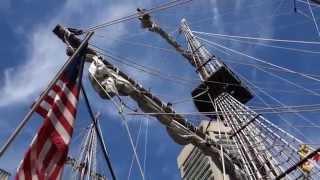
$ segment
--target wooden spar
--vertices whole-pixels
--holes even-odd
[[[151,17],[146,11],[139,8],[137,10],[140,15],[139,20],[141,21],[143,29],[144,28],[148,28],[149,31],[155,32],[157,33],[167,41],[171,46],[175,48],[176,51],[180,53],[183,57],[185,57],[192,66],[196,67],[196,65],[194,62],[194,60],[190,52],[186,50],[176,41],[174,37],[173,37],[168,33],[164,30],[157,24],[151,20]]]
[[[175,114],[175,111],[171,109],[172,108],[162,103],[162,101],[157,97],[148,92],[149,91],[143,88],[144,87],[139,86],[137,82],[130,78],[124,73],[113,66],[110,62],[106,61],[104,62],[107,63],[108,68],[118,71],[119,71],[119,75],[133,84],[138,89],[142,92],[149,93],[150,98],[152,98],[155,104],[156,104],[161,107],[164,107],[167,113],[172,113],[175,120],[180,123],[180,124],[194,133],[196,133],[199,137],[204,138],[205,138],[205,134],[195,127],[181,116],[177,114]],[[72,34],[69,36],[65,36],[65,34],[69,34],[71,32],[68,32],[65,28],[60,25],[57,25],[53,31],[64,43],[66,38],[67,39],[69,44],[74,48],[75,48],[79,45],[80,41],[80,39],[74,35]],[[97,55],[97,53],[92,48],[88,47],[83,51],[88,54]]]
[[[110,72],[114,72],[120,77],[128,82],[132,88],[140,95],[136,96],[132,96],[130,97],[138,103],[142,103],[151,104],[157,109],[154,116],[163,124],[164,124],[171,136],[178,144],[191,143],[202,151],[207,155],[212,157],[212,160],[214,160],[218,167],[222,167],[221,162],[213,157],[221,156],[218,149],[221,146],[216,142],[209,138],[202,130],[195,127],[182,116],[176,113],[171,107],[164,103],[157,97],[153,95],[147,90],[145,89],[135,81],[129,77],[124,73],[107,61],[108,60],[103,59],[103,62]],[[59,25],[55,28],[54,33],[63,40],[65,40],[61,37],[65,37],[65,39],[71,46],[79,44],[79,39],[74,35],[70,35],[70,32],[66,29]],[[225,160],[226,168],[232,177],[239,175],[239,173],[237,173],[233,162],[237,162],[238,158],[229,152],[224,152]],[[169,131],[175,128],[179,128],[188,131],[184,133],[191,133],[188,135],[182,135],[182,138],[186,137],[186,140],[182,142],[180,137],[173,137],[175,136],[179,136],[179,132],[176,132],[178,134],[170,134],[175,132],[169,132]],[[91,62],[90,57],[98,55],[95,51],[89,47],[87,47],[86,52],[91,52],[87,54],[88,59],[87,62]]]
[[[19,124],[11,135],[6,142],[2,147],[0,151],[0,159],[2,156],[21,131],[26,124],[30,119],[32,115],[36,108],[37,107],[38,107],[42,100],[47,94],[50,90],[53,84],[54,85],[55,84],[61,75],[71,62],[75,60],[77,56],[82,55],[83,51],[84,50],[85,50],[88,44],[89,39],[91,38],[94,33],[95,32],[88,32],[86,36],[82,42],[79,38],[78,41],[78,45],[75,52],[72,55],[65,63],[53,79],[49,84],[45,90],[33,105],[30,110],[25,116],[24,118]]]

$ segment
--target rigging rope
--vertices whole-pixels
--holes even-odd
[[[107,149],[106,144],[105,144],[101,129],[99,128],[99,124],[97,118],[96,118],[92,109],[90,105],[90,103],[88,97],[84,88],[82,84],[81,85],[81,89],[89,115],[90,115],[92,123],[93,123],[95,130],[98,136],[99,143],[100,145],[104,156],[111,174],[113,180],[116,180],[116,176],[111,164],[111,159],[110,161],[109,153]]]
[[[116,24],[126,21],[128,21],[136,18],[140,16],[140,14],[138,13],[135,13],[128,15],[124,17],[120,18],[110,21],[103,23],[99,25],[94,26],[87,28],[87,31],[94,31],[98,29],[99,29]],[[192,1],[193,0],[174,0],[154,7],[144,11],[146,12],[144,13],[152,13],[163,10],[180,5],[186,4]]]
[[[312,9],[310,4],[310,0],[307,0],[309,9],[312,16],[313,21],[318,34],[319,37],[320,35],[320,33],[319,28],[317,23]]]
[[[267,47],[282,49],[292,51],[305,53],[318,54],[320,53],[320,51],[316,51],[310,50],[300,49],[288,47],[273,45],[267,44],[256,42],[246,41],[239,39],[229,37],[219,36],[211,36],[215,38],[225,39],[238,42],[247,44],[251,44]]]
[[[173,82],[179,82],[181,85],[181,81],[188,83],[187,84],[183,83],[183,85],[189,85],[199,81],[198,79],[194,79],[187,80],[189,79],[181,78],[180,76],[172,75],[168,75],[167,73],[163,73],[159,70],[154,68],[147,67],[143,65],[136,63],[137,60],[131,60],[127,58],[123,57],[116,56],[106,50],[102,49],[95,45],[91,44],[94,48],[98,49],[99,54],[112,58],[111,60],[115,60],[113,61],[119,62],[130,67],[149,74],[155,76],[157,76],[164,79],[169,80]],[[255,67],[260,67],[264,69],[277,70],[275,71],[287,72],[287,71],[277,68],[264,66],[251,63],[242,63],[237,61],[225,60],[226,62],[230,62],[239,64],[244,65],[251,65]],[[309,74],[303,73],[307,75],[315,77],[320,77],[320,75]],[[221,82],[213,81],[209,81],[207,82],[221,84],[226,84]],[[237,86],[236,84],[231,84],[229,85],[233,85]],[[208,44],[209,45],[215,47],[214,45]],[[273,89],[273,91],[277,91],[278,89],[277,90]],[[134,66],[138,66],[140,68],[138,68]],[[125,61],[121,60],[124,59]],[[266,82],[262,83],[265,84],[265,83]],[[290,91],[285,91],[288,92]]]
[[[260,113],[267,114],[278,114],[289,113],[306,112],[320,112],[320,108],[315,108],[317,109],[308,109],[296,110],[294,109],[290,110],[272,111],[264,111]],[[190,115],[197,116],[212,115],[214,116],[221,115],[221,111],[217,111],[219,112],[200,112],[202,113],[196,112],[183,112],[177,113],[180,115]],[[173,113],[147,113],[140,112],[136,113],[124,113],[127,115],[176,115]],[[239,111],[235,114],[243,114],[244,112]],[[235,113],[230,111],[230,112],[227,113]]]
[[[277,68],[268,67],[252,63],[246,63],[238,62],[234,60],[223,60],[226,62],[230,62],[230,63],[242,65],[254,67],[254,68],[258,67],[264,69],[271,70],[279,72],[288,72]],[[315,77],[319,77],[320,79],[320,75],[310,74],[308,74],[304,73],[307,75]],[[269,82],[269,84],[278,85],[280,84],[275,83],[271,83]],[[264,82],[260,84],[264,84],[268,83],[268,82]],[[314,83],[316,84],[312,84],[315,85],[319,85],[318,83]],[[254,82],[258,84],[260,83],[256,82]],[[291,91],[286,91],[289,92]]]
[[[315,7],[318,8],[320,7],[318,4],[312,2],[311,4],[310,2],[310,5]],[[309,5],[308,4],[306,1],[300,0],[296,0],[296,1],[301,3],[305,4]]]
[[[95,76],[92,76],[93,78],[103,91],[108,97],[114,105],[118,110],[119,115],[122,120],[123,120],[125,127],[126,130],[128,134],[131,147],[135,156],[136,161],[138,165],[140,172],[141,175],[143,180],[145,180],[145,178],[143,170],[137,153],[135,146],[133,142],[133,140],[128,124],[126,119],[123,113],[123,109],[122,106],[117,103],[110,95],[96,78]]]
[[[320,82],[320,79],[316,78],[306,74],[299,72],[297,72],[293,70],[277,65],[274,64],[258,58],[252,56],[241,52],[234,49],[229,48],[220,44],[198,37],[200,39],[208,43],[210,43],[217,46],[224,48],[232,52],[240,55],[245,56],[258,62],[269,65],[273,67],[275,67],[283,70],[289,73],[296,74],[303,77],[307,79],[313,80],[319,82]]]
[[[95,45],[91,44],[91,45],[97,49],[99,48],[98,53],[107,57],[111,58],[110,60],[117,62],[145,73],[158,77],[162,79],[168,80],[172,82],[178,83],[181,85],[187,86],[194,85],[195,82],[199,82],[199,80],[197,79],[191,79],[181,78],[181,76],[166,74],[168,73],[164,73],[157,69],[152,68],[141,65],[132,60],[128,59],[129,58],[120,57],[113,55],[109,52],[100,48]],[[264,69],[268,69],[280,71],[284,72],[288,72],[277,68],[268,67],[260,65],[256,65],[251,63],[242,63],[230,60],[225,62],[231,62],[243,65],[247,65],[260,67]],[[226,83],[215,81],[207,81],[207,82],[215,84],[224,84],[238,86],[240,84]],[[274,91],[298,94],[300,94],[295,91],[284,90],[274,89],[270,89],[270,90]],[[312,76],[317,77],[317,75],[306,74]],[[309,94],[314,95],[314,92]]]
[[[124,64],[132,67],[139,70],[154,76],[160,77],[167,80],[178,82],[181,84],[188,85],[194,85],[194,82],[199,82],[200,80],[196,79],[198,80],[191,81],[186,80],[186,79],[179,76],[172,75],[168,75],[164,73],[162,74],[159,70],[155,69],[151,69],[142,65],[140,65],[132,61],[130,61],[132,64],[130,64],[126,61],[121,60],[120,58],[112,55],[108,52],[97,47],[97,46],[90,44],[94,47],[101,50],[105,52],[98,52],[101,54],[107,57],[110,57],[111,59],[112,60],[120,62]],[[216,84],[225,84],[237,86],[241,86],[239,84],[227,83],[225,83],[217,81],[208,81],[208,82]],[[134,64],[135,66],[139,66],[138,67],[134,67],[131,65]],[[124,59],[128,60],[128,58],[121,58]],[[106,54],[107,53],[109,54]]]
[[[219,36],[233,38],[243,39],[252,40],[266,41],[277,42],[293,43],[302,44],[306,44],[319,45],[320,43],[320,42],[316,41],[310,41],[294,40],[280,39],[268,38],[254,37],[246,36],[230,35],[215,33],[211,33],[196,31],[191,31],[196,34],[200,34],[208,36]]]
[[[119,39],[114,39],[112,40],[117,41],[121,43],[121,42],[127,44],[137,46],[145,47],[153,49],[157,49],[162,51],[176,54],[176,51],[172,49],[160,47],[145,43],[137,42],[133,42],[125,40]],[[91,44],[92,46],[94,45],[92,44]]]
[[[297,8],[297,12],[307,18],[313,21],[313,19],[307,15],[307,14],[302,11],[298,9]]]
[[[298,88],[304,89],[303,90],[313,94],[316,96],[320,96],[320,94],[314,91],[304,87],[298,84],[287,79],[275,74],[271,72],[268,72],[260,68],[256,67],[257,69],[270,75],[277,78],[290,84]]]
[[[313,108],[315,109],[303,110],[299,110],[303,112],[310,111],[317,111],[317,109]],[[280,111],[282,112],[276,112],[279,113],[286,112],[284,111]],[[285,111],[287,112],[291,112],[293,111]],[[277,109],[279,109],[278,107]],[[110,55],[109,56],[110,58]],[[314,93],[313,92],[313,94],[314,94]],[[295,109],[295,111],[296,111],[296,110]],[[267,113],[268,113],[268,112],[267,111]],[[270,113],[271,113],[271,112],[270,111]]]
[[[269,148],[268,146],[269,152],[273,153],[275,152],[270,150],[275,147],[273,145],[275,142],[275,140],[278,140],[285,145],[284,147],[280,149],[275,151],[277,153],[281,155],[282,157],[285,153],[287,155],[283,156],[287,158],[288,159],[282,162],[287,164],[286,168],[290,165],[294,164],[295,162],[299,160],[297,156],[296,151],[297,147],[302,143],[298,139],[293,136],[285,131],[284,131],[273,124],[262,116],[258,116],[260,117],[255,120],[255,125],[252,124],[248,125],[251,126],[251,131],[250,129],[249,133],[254,132],[256,131],[253,130],[259,130],[260,133],[256,134],[256,133],[255,134],[259,136],[259,135],[266,134],[267,136],[266,137],[262,136],[261,137],[263,141],[269,144]],[[236,110],[240,108],[241,109],[248,112],[248,115],[252,116],[252,115],[256,113],[252,111],[244,106],[229,95],[229,98],[224,98],[224,101],[223,99],[225,105],[231,107],[231,103],[235,111]],[[266,139],[264,139],[268,137],[269,139],[267,142]],[[260,154],[259,152],[258,155]]]
[[[141,65],[138,66],[142,66],[142,69],[131,65],[126,61],[125,62],[121,60],[114,58],[110,60],[114,60],[130,67],[138,70],[145,73],[164,79],[168,80],[172,82],[178,83],[182,85],[189,86],[194,84],[194,82],[198,82],[198,80],[194,79],[195,80],[191,79],[189,80],[184,78],[178,77],[181,79],[178,79],[174,78],[178,76],[174,75],[171,75],[165,74],[161,72],[157,73],[154,72],[148,67]],[[276,92],[283,93],[300,94],[318,96],[318,93],[314,91],[305,93],[300,93],[295,90],[285,90],[270,88],[261,88],[263,89]],[[260,67],[264,69],[279,70],[279,69],[265,67],[263,66],[258,66],[252,63],[242,63],[234,61],[229,60],[225,60],[225,62],[229,62],[242,65],[252,66],[252,67],[256,68]],[[192,100],[193,98],[185,98],[185,99],[177,101],[178,102],[172,102],[172,104],[176,104],[181,103]],[[207,82],[221,84],[219,83],[221,82],[213,81],[209,81]],[[99,53],[102,55],[106,55],[104,56],[112,57],[111,56],[104,53]],[[198,101],[202,101],[203,100],[198,100],[194,99],[194,100]],[[222,84],[227,84],[229,83],[220,83]],[[238,85],[236,84],[231,84],[234,85]]]
[[[136,139],[135,147],[137,150],[139,143],[140,137],[142,126],[142,119],[140,119],[140,123],[137,136]],[[127,180],[129,180],[131,175],[132,167],[133,169],[133,164],[135,159],[135,155],[133,153],[132,158],[128,174]]]
[[[290,122],[285,119],[287,118],[283,118],[281,114],[278,114],[278,117],[282,120],[288,125],[291,127],[293,127],[302,137],[308,141],[309,141],[303,133],[298,129],[293,126]],[[287,106],[273,96],[258,87],[257,88],[258,90],[272,99],[283,107],[285,107]],[[266,102],[261,96],[256,93],[254,93],[257,98],[264,104],[268,107],[271,107],[271,105]],[[239,76],[243,79],[249,84],[252,86],[256,87],[256,85],[255,85],[248,80],[242,75],[238,73]],[[304,117],[303,118],[307,121],[312,123],[310,124],[315,124],[308,119]],[[300,116],[300,114],[296,113],[294,113],[298,116]]]
[[[147,118],[146,121],[147,121],[146,124],[145,137],[144,152],[143,168],[143,169],[145,173],[147,172],[146,169],[147,151],[148,143],[148,134],[149,122],[149,118]]]
[[[222,145],[220,145],[220,156],[222,163],[222,164],[223,180],[226,180],[226,175],[224,156],[224,149]],[[221,121],[220,116],[217,116],[216,121],[217,119],[218,125],[218,131],[219,135],[218,136],[220,140],[222,139],[221,132]],[[209,93],[207,93],[208,96],[210,100],[212,105],[215,109],[216,112],[218,110],[217,103],[218,102],[214,101]]]

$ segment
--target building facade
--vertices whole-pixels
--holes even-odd
[[[202,180],[223,180],[223,170],[217,166],[211,158],[211,157],[205,155],[197,148],[191,144],[187,144],[182,150],[179,155],[177,159],[178,166],[181,175],[181,179],[190,180],[195,180],[193,179]],[[235,154],[238,153],[237,149],[234,143],[228,139],[231,134],[231,129],[223,124],[223,122],[214,121],[208,122],[210,121],[201,121],[200,128],[210,136],[210,138],[217,140],[222,144],[224,149],[228,149],[228,151]],[[225,174],[225,180],[229,180],[230,178],[227,171]],[[215,158],[221,158],[220,156]]]

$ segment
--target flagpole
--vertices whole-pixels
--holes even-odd
[[[0,153],[0,158],[1,158],[8,148],[18,135],[26,124],[30,119],[32,115],[36,108],[40,104],[42,100],[47,94],[51,88],[57,81],[63,72],[74,59],[83,52],[83,50],[87,47],[89,39],[91,38],[94,33],[94,32],[91,31],[87,33],[84,39],[76,50],[72,55],[65,63],[62,67],[58,72],[54,78],[49,84],[45,90],[40,96],[37,100],[33,105],[30,110],[25,116],[24,118],[19,124],[13,132],[5,143],[1,148]]]
[[[89,113],[91,117],[91,119],[93,123],[98,136],[99,143],[103,151],[104,157],[106,161],[110,172],[113,180],[116,180],[116,177],[113,169],[112,166],[110,158],[108,154],[107,148],[105,142],[104,142],[102,134],[100,130],[97,122],[97,118],[95,118],[95,117],[86,93],[81,83],[81,87],[82,93],[84,97],[87,108]]]

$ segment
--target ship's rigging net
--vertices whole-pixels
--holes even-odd
[[[221,93],[210,101],[197,99],[203,92],[193,95],[189,100],[206,102],[215,108],[209,111],[201,113],[192,112],[176,113],[151,94],[133,81],[127,79],[115,68],[109,64],[105,64],[105,71],[99,73],[91,71],[91,81],[101,97],[108,99],[118,96],[129,96],[137,102],[142,112],[132,112],[122,115],[150,115],[156,117],[166,126],[169,133],[174,140],[180,144],[192,143],[196,146],[200,146],[202,151],[206,151],[201,140],[197,139],[196,134],[184,127],[193,125],[180,115],[202,117],[201,115],[213,116],[233,130],[229,134],[219,135],[220,141],[225,141],[229,143],[214,142],[215,152],[209,152],[217,156],[220,148],[222,153],[221,162],[232,160],[233,164],[244,171],[248,179],[273,179],[293,167],[310,153],[315,150],[310,143],[307,138],[299,139],[291,131],[297,131],[304,136],[293,122],[289,122],[284,118],[280,119],[286,122],[287,128],[280,123],[275,123],[265,118],[264,114],[273,114],[292,113],[306,122],[311,128],[319,128],[314,122],[299,114],[301,112],[314,112],[319,111],[319,105],[315,104],[306,105],[288,106],[266,93],[264,88],[260,88],[261,82],[247,81],[251,88],[260,91],[281,106],[270,106],[265,102],[266,107],[257,107],[253,104],[245,105],[246,99],[239,101],[234,95],[230,95],[231,91]],[[275,73],[283,72],[318,82],[320,81],[318,76],[311,74],[297,72],[285,67],[277,65],[234,49],[221,43],[186,33],[187,52],[170,36],[167,36],[163,30],[155,24],[150,23],[147,19],[141,18],[146,23],[142,26],[167,37],[168,42],[192,64],[201,75],[202,80],[205,80],[227,62],[253,67],[253,68],[294,86],[301,91],[273,89],[273,91],[286,93],[301,94],[307,93],[314,96],[319,96],[318,92],[305,87]],[[265,41],[319,45],[319,42],[287,40],[281,39],[230,36],[222,34],[192,31],[194,34],[210,35],[224,40],[276,49],[309,54],[319,54],[319,51],[288,46],[262,43]],[[150,68],[128,59],[122,57],[118,57],[95,44],[91,44],[100,54],[121,65],[125,65],[158,78],[166,79],[170,82],[189,86],[194,83],[195,79],[187,79],[161,72],[154,67]],[[319,172],[318,157],[314,156],[304,163],[286,175],[287,178],[294,179],[304,178],[313,179],[319,179]],[[229,58],[219,62],[217,57],[213,55],[198,41],[193,38],[197,38],[221,53],[228,55],[239,55],[257,61],[253,63],[233,61]],[[131,41],[127,38],[115,40],[128,45],[140,46],[170,52],[174,50],[148,44]],[[307,16],[313,20],[315,27],[319,33],[316,20],[313,14],[316,8],[312,9],[309,1],[302,1],[310,7],[311,17]],[[186,122],[183,126],[175,121],[169,121],[177,115]],[[274,15],[274,17],[291,15],[287,11]],[[92,30],[111,25],[112,21],[93,28]],[[95,61],[103,65],[101,57],[95,56]],[[129,19],[139,17],[139,13],[128,17]],[[179,100],[175,103],[184,103],[187,99]],[[188,27],[183,27],[184,31],[191,31]],[[241,74],[237,73],[242,80],[246,80]],[[212,81],[210,83],[216,84],[222,82]],[[234,154],[239,155],[238,158],[234,158]],[[298,10],[298,14],[304,13]],[[206,21],[205,18],[199,21]],[[245,98],[250,99],[250,95]]]
[[[315,104],[302,106],[294,106],[256,107],[251,108],[245,105],[228,93],[221,93],[211,101],[206,101],[207,104],[211,104],[215,109],[211,111],[200,113],[187,112],[185,113],[177,113],[171,109],[170,102],[166,105],[160,100],[124,74],[119,73],[118,69],[107,63],[103,63],[102,57],[95,56],[91,57],[96,65],[101,67],[100,72],[90,69],[90,77],[94,87],[103,98],[108,99],[120,96],[129,96],[137,102],[142,112],[131,112],[131,115],[150,115],[159,119],[166,127],[168,132],[175,141],[182,145],[190,143],[200,147],[200,149],[210,155],[218,156],[220,147],[222,152],[221,161],[229,168],[233,165],[240,167],[246,174],[249,179],[256,179],[275,178],[282,173],[294,165],[314,150],[313,148],[281,128],[264,117],[263,114],[272,113],[278,114],[288,112],[295,113],[310,110],[319,111],[319,105]],[[96,137],[92,125],[85,140],[83,151],[78,161],[70,157],[67,163],[74,167],[75,171],[78,171],[78,176],[90,178],[105,179],[92,171],[96,171],[95,165],[96,141]],[[219,133],[220,141],[214,142],[210,142],[210,138],[206,137],[198,137],[198,130],[188,121],[181,115],[190,116],[204,117],[201,115],[214,116],[219,120],[232,129],[231,133],[224,136]],[[218,61],[212,64],[207,62],[213,58],[217,58],[199,44],[192,46],[195,42],[188,43],[188,51],[181,51],[186,58],[190,58],[191,51],[198,71],[203,71],[204,77],[216,72],[223,64]],[[317,163],[318,159],[316,155],[306,163],[296,168],[286,176],[293,179],[306,177],[312,179],[319,179],[319,166]],[[126,59],[120,58],[120,65],[124,64],[154,76],[187,85],[193,84],[195,80],[173,76],[150,69],[137,63],[128,62]],[[271,66],[259,66],[259,68],[266,69],[272,68],[300,75],[309,79],[318,80],[318,78],[312,75],[288,71],[288,69],[268,64]],[[264,46],[307,53],[320,54],[317,51],[272,45],[262,44]],[[173,50],[141,43],[133,42],[123,40],[118,40],[130,44],[171,52]],[[223,53],[238,53],[232,49],[222,46],[218,43],[212,42],[199,37],[203,41],[222,49]],[[119,21],[116,21],[89,28],[89,30],[95,30],[99,28],[108,26]],[[139,17],[138,13],[121,20],[124,21]],[[317,92],[297,86],[313,95],[319,95]],[[219,144],[224,140],[236,145],[229,146]],[[119,58],[115,58],[107,52],[107,56],[119,62]],[[185,100],[176,100],[177,104],[185,102]],[[199,101],[195,98],[198,94],[188,100]],[[121,108],[117,109],[124,115],[130,115],[123,112]],[[91,45],[100,51],[103,49]],[[255,65],[252,63],[247,63],[247,65]],[[234,154],[239,155],[235,158]],[[176,47],[176,50],[182,50]],[[263,62],[259,59],[255,59],[261,62]],[[133,156],[139,162],[137,157]],[[230,39],[235,37],[227,37]]]
[[[84,180],[88,179],[99,180],[106,180],[106,177],[97,171],[97,134],[95,130],[95,128],[93,124],[90,125],[90,126],[86,128],[86,133],[81,143],[81,145],[78,158],[74,157],[68,157],[66,163],[67,166],[68,164],[71,168],[70,179],[82,179]]]
[[[274,178],[285,170],[292,166],[296,163],[300,161],[301,157],[299,156],[298,151],[304,143],[287,132],[283,130],[262,116],[239,102],[229,94],[221,94],[216,100],[217,107],[221,112],[221,117],[228,126],[232,128],[234,133],[232,136],[238,146],[237,147],[242,160],[244,169],[246,169],[247,173],[252,175],[253,179]],[[307,176],[311,179],[318,179],[320,175],[319,168],[316,161],[310,160],[311,165],[310,172],[305,171],[300,168],[298,168],[287,176],[291,179],[301,178]]]
[[[226,124],[233,129],[234,132],[240,131],[232,138],[237,146],[234,150],[239,152],[242,162],[242,166],[253,179],[266,178],[274,178],[299,161],[303,158],[298,153],[299,150],[304,143],[279,127],[269,121],[256,112],[266,113],[276,113],[295,112],[304,111],[298,108],[289,106],[262,108],[263,109],[255,108],[257,112],[240,103],[228,94],[223,94],[217,98],[215,102],[218,108],[216,112],[207,112],[208,115],[216,114],[222,117]],[[291,178],[300,178],[307,177],[316,179],[319,175],[319,167],[316,161],[311,160],[312,168],[310,168],[310,172],[305,171],[302,166],[297,168],[287,176]],[[142,115],[157,115],[157,113],[140,113]],[[201,114],[185,113],[185,115],[198,116]],[[318,107],[315,105],[315,112]],[[129,66],[135,66],[129,63]],[[309,148],[311,152],[314,149]],[[139,113],[131,113],[139,115]],[[170,113],[162,113],[166,114],[170,115]],[[244,126],[243,130],[239,130]],[[143,69],[147,69],[144,66]],[[226,146],[225,149],[229,149]]]

